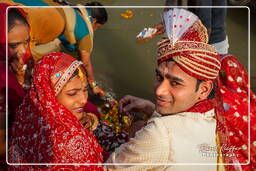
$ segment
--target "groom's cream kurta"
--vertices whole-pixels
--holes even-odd
[[[159,163],[164,164],[182,164],[180,165],[168,165],[162,166],[152,165],[148,166],[144,165],[121,165],[107,166],[108,170],[116,169],[119,170],[129,170],[133,171],[138,170],[144,171],[145,170],[160,170],[183,171],[196,171],[205,170],[209,171],[211,170],[216,171],[217,167],[213,165],[199,166],[196,164],[205,163],[211,163],[213,164],[217,162],[216,147],[216,121],[213,117],[215,113],[213,109],[203,114],[190,112],[186,112],[173,115],[163,116],[160,115],[155,112],[153,116],[145,127],[136,133],[135,137],[129,140],[129,142],[122,145],[111,155],[106,163],[140,163],[155,164]],[[191,163],[195,165],[184,166],[185,163]]]

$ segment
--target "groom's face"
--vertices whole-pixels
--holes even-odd
[[[201,91],[196,90],[196,86],[197,82],[196,78],[193,77],[184,72],[175,62],[171,61],[169,62],[164,62],[159,65],[156,70],[156,82],[155,86],[156,102],[156,111],[162,114],[174,114],[176,113],[185,111],[191,107],[196,103],[199,101],[199,92]]]

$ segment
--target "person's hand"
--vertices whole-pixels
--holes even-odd
[[[100,88],[98,86],[96,87],[95,87],[92,89],[94,94],[97,94],[101,96],[101,97],[106,95],[105,91],[104,91]]]
[[[92,125],[92,123],[91,118],[90,118],[86,116],[82,118],[83,123],[82,123],[85,128],[90,130],[90,129]]]
[[[96,115],[92,113],[84,113],[82,119],[81,117],[80,121],[85,128],[90,130],[92,131],[96,129],[99,122],[99,121]]]
[[[146,124],[146,121],[142,120],[138,120],[138,121],[132,123],[131,127],[130,127],[128,135],[129,135],[129,138],[133,138],[135,136],[136,132],[143,128]]]
[[[17,74],[18,73],[21,71],[24,64],[22,58],[17,59],[19,58],[13,58],[13,59],[10,63],[11,67],[11,71],[12,69],[13,73]]]
[[[32,81],[32,77],[34,76],[32,76],[34,65],[34,60],[33,58],[29,58],[27,61],[27,67],[25,73],[24,79],[24,83],[23,88],[26,90],[30,89]]]
[[[154,28],[158,29],[159,30],[160,30],[164,29],[164,25],[161,21],[161,23],[155,25]]]
[[[137,97],[129,95],[126,95],[125,97],[120,100],[119,105],[119,112],[122,113],[129,114],[131,112],[141,112],[147,115],[147,116],[151,116],[155,108],[155,106],[151,101]]]
[[[156,25],[153,27],[157,29],[157,32],[150,37],[154,37],[160,34],[163,34],[165,32],[165,28],[163,23],[160,23]]]
[[[93,93],[96,94],[100,95],[102,97],[106,95],[105,90],[104,92],[101,88],[100,89],[98,85],[95,81],[91,80],[88,80],[89,84],[92,89]]]

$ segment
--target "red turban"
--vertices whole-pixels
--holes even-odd
[[[162,62],[172,58],[183,71],[192,76],[200,80],[214,80],[218,76],[221,65],[220,59],[218,54],[215,48],[211,45],[207,44],[208,40],[207,30],[206,29],[198,18],[190,12],[185,10],[175,10],[177,11],[181,11],[177,13],[173,12],[169,13],[168,20],[172,20],[169,25],[165,23],[167,27],[172,27],[172,29],[165,28],[168,31],[172,33],[167,34],[170,38],[163,38],[158,44],[158,51],[157,58],[158,64],[162,63]]]

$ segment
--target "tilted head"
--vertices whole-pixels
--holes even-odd
[[[90,2],[85,5],[87,6],[96,6],[96,8],[90,7],[92,8],[88,8],[91,12],[93,19],[93,29],[95,30],[99,27],[103,25],[107,22],[108,18],[108,15],[106,10],[101,3],[97,2]]]
[[[214,81],[217,77],[221,66],[219,57],[214,47],[208,44],[208,37],[206,28],[202,24],[198,17],[190,12],[183,9],[172,9],[164,13],[165,25],[168,38],[165,38],[158,43],[158,53],[157,58],[158,66],[156,70],[156,74],[157,76],[155,90],[157,100],[156,107],[157,112],[164,114],[172,114],[186,111],[197,103],[208,98],[214,88]]]
[[[76,116],[79,121],[82,118],[83,114],[83,110],[84,106],[87,102],[88,96],[88,90],[87,92],[88,85],[86,79],[84,70],[82,67],[82,65],[80,65],[75,71],[72,75],[68,82],[66,83],[56,97],[58,102],[63,105],[70,111],[72,112],[72,114]]]
[[[25,17],[24,18],[24,13],[22,13],[20,9],[10,8],[8,11],[8,46],[9,52],[8,56],[13,57],[17,57],[18,59],[23,58],[21,59],[25,58],[25,56],[30,54],[29,47],[30,36],[29,33],[30,29]]]
[[[83,108],[84,106],[87,102],[88,95],[87,86],[88,88],[86,73],[84,68],[81,62],[76,60],[72,57],[68,55],[64,54],[63,54],[59,60],[55,62],[54,66],[53,64],[54,69],[51,74],[51,83],[55,93],[57,101],[64,106],[74,115],[79,119],[81,119],[83,114]]]
[[[70,116],[69,112],[74,115],[78,120],[82,115],[82,110],[84,106],[87,102],[88,95],[87,88],[87,79],[85,70],[83,69],[83,65],[81,61],[78,61],[73,57],[64,53],[51,53],[44,56],[38,60],[34,68],[33,83],[31,87],[30,94],[34,94],[34,103],[44,109],[48,110],[46,113],[54,115],[57,112],[63,112]],[[56,109],[58,111],[53,111]]]

